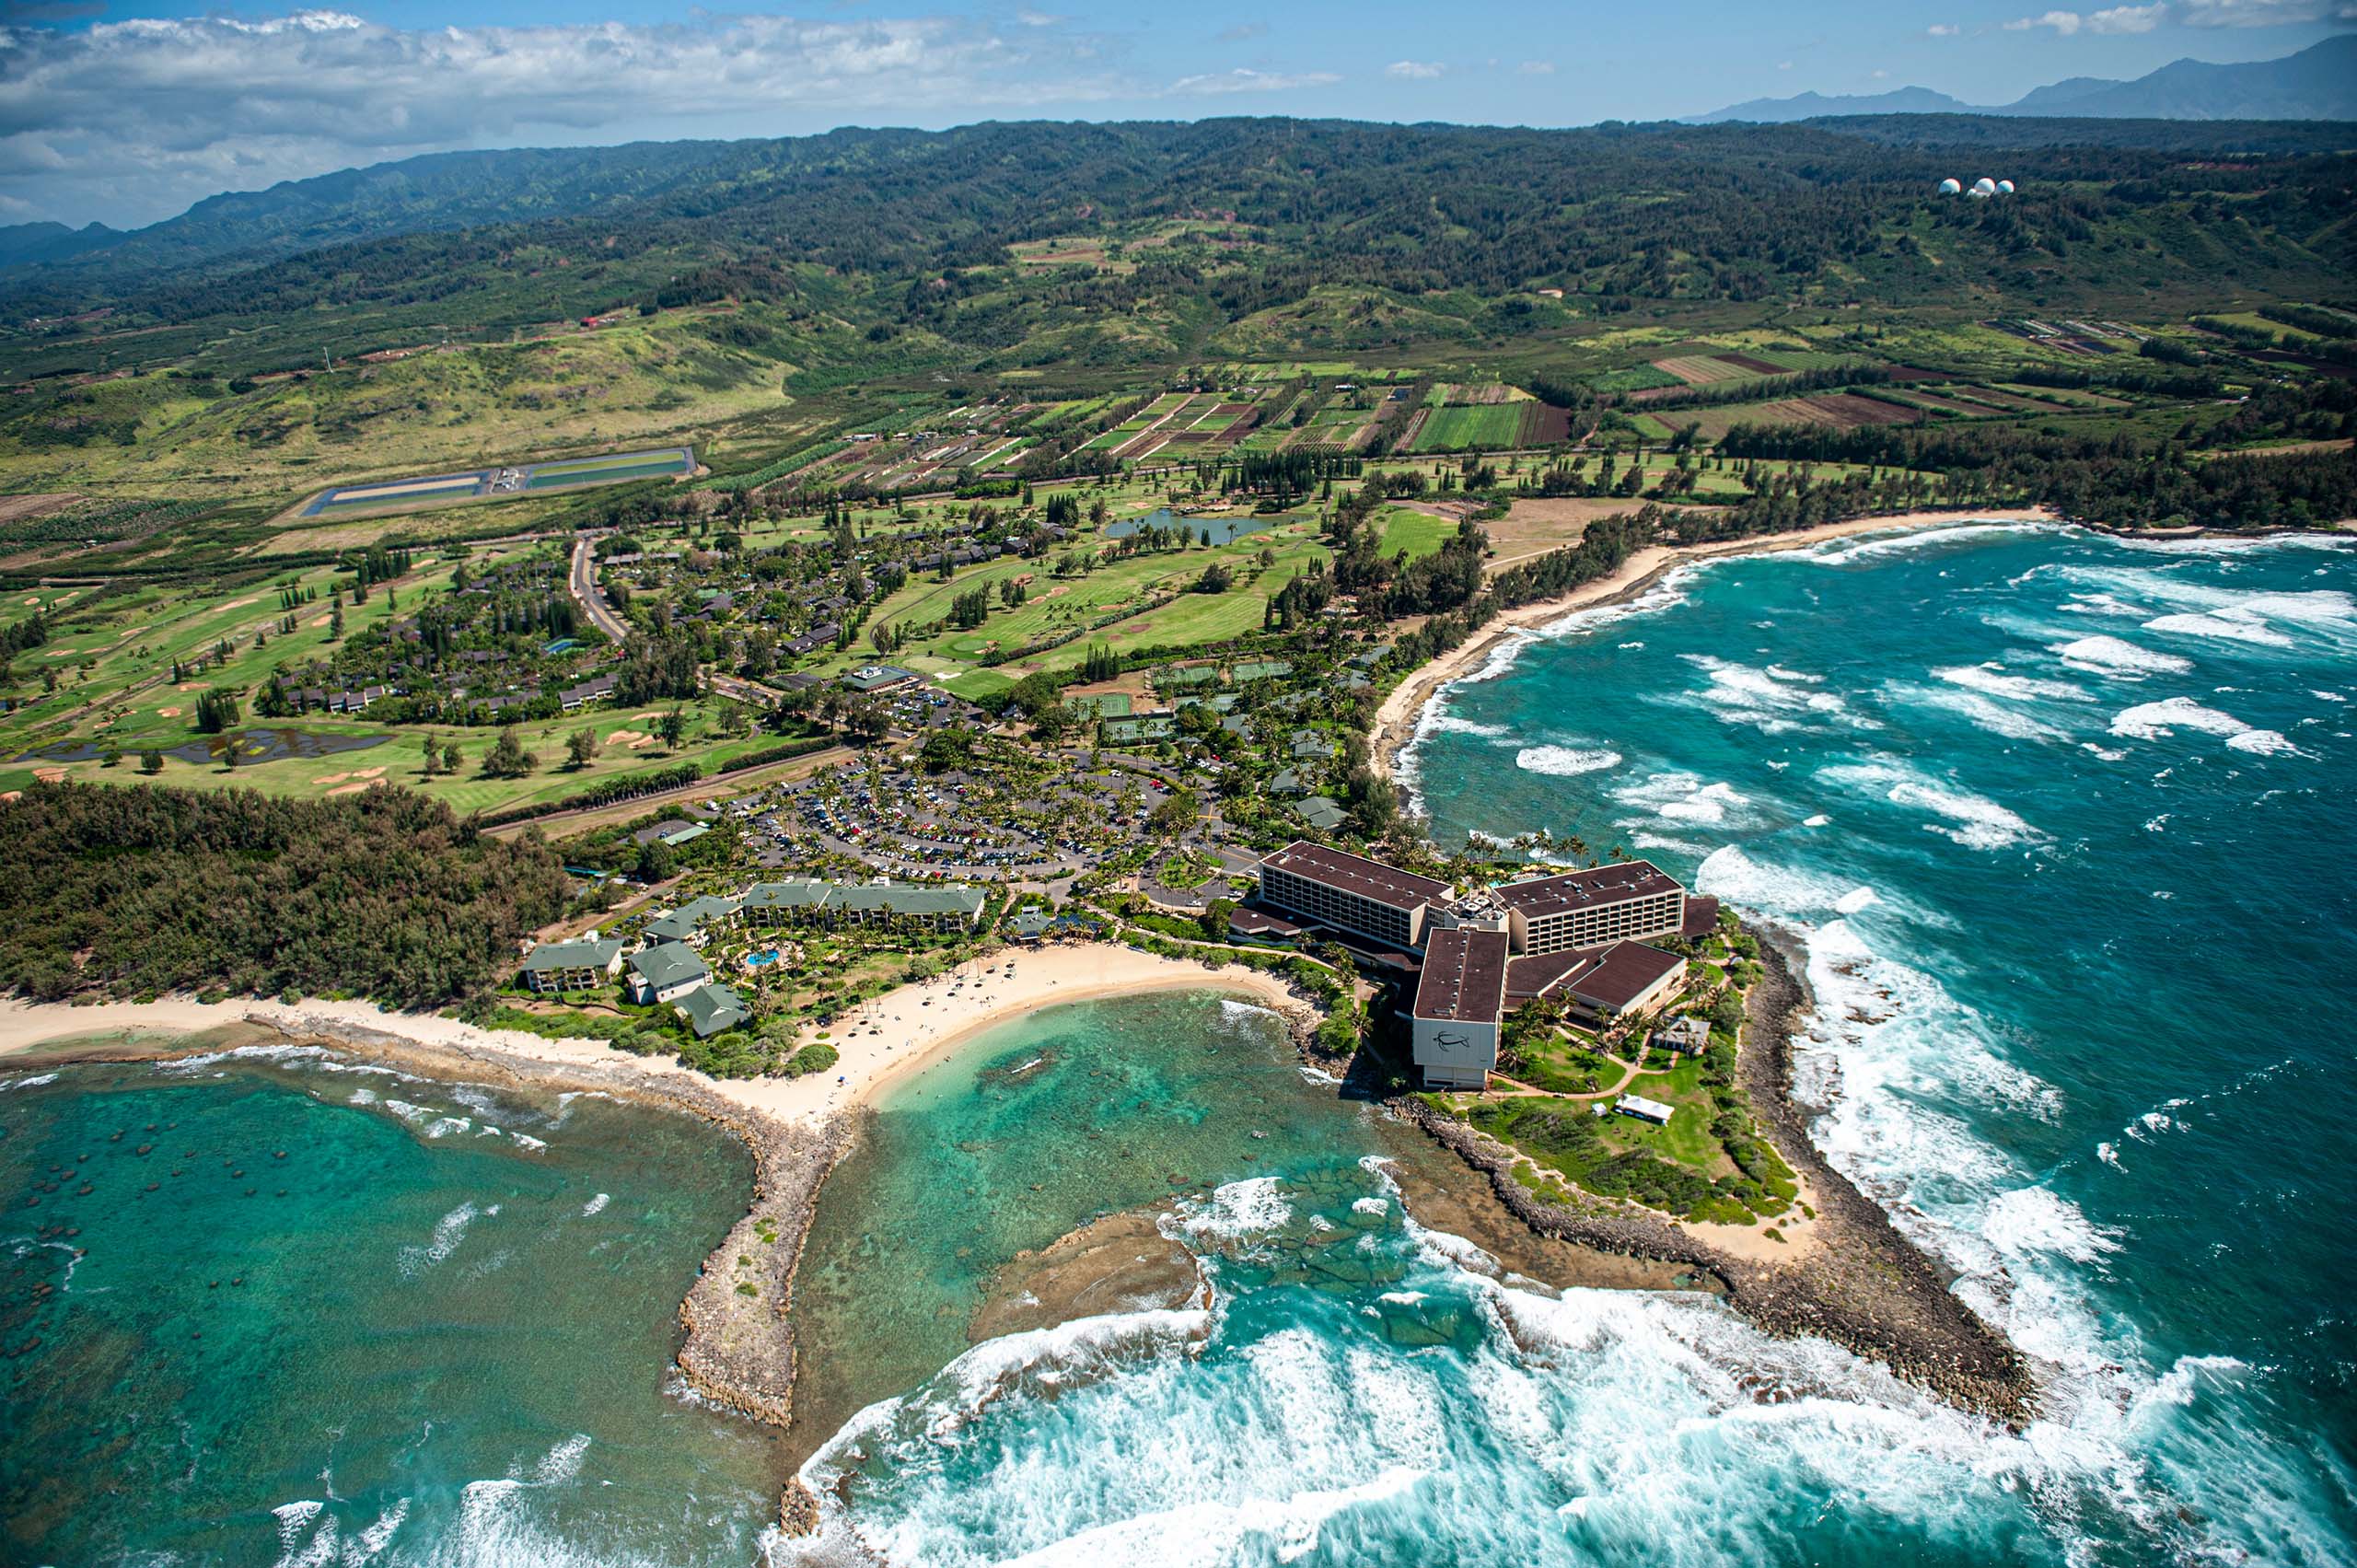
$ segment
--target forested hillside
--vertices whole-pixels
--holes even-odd
[[[2184,125],[2133,122],[1949,121],[1780,126],[1608,126],[1567,132],[1231,119],[1190,124],[991,124],[942,133],[847,131],[793,140],[454,156],[397,164],[215,201],[97,254],[9,273],[0,303],[19,325],[47,319],[0,349],[20,376],[165,363],[238,373],[317,363],[319,353],[366,352],[432,328],[480,337],[556,319],[700,295],[768,300],[881,327],[921,327],[963,346],[1002,350],[1074,321],[1147,320],[1139,358],[1185,352],[1211,331],[1342,287],[1380,288],[1397,299],[1556,288],[1607,317],[1662,303],[1915,304],[2011,296],[2014,304],[2088,308],[2125,294],[2191,298],[2230,267],[2238,288],[2293,296],[2329,288],[2355,269],[2346,131],[2335,126],[2202,126],[2212,156],[2189,161]],[[1143,223],[1217,224],[1222,242],[1132,251],[1133,267],[1088,274],[1016,265],[1009,247]],[[2006,203],[1939,203],[1936,181],[1986,167],[2019,180],[2023,193]],[[1381,339],[1406,342],[1454,330],[1381,305]],[[103,323],[57,324],[54,319],[102,308]]]

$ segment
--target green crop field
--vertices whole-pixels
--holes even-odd
[[[1527,402],[1513,402],[1490,405],[1433,408],[1426,413],[1424,423],[1412,449],[1420,453],[1512,447],[1520,442]]]

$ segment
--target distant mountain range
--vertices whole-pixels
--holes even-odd
[[[1831,116],[1936,113],[2070,118],[2210,120],[2357,120],[2357,34],[2333,38],[2281,60],[2225,65],[2182,59],[2130,82],[2079,76],[2035,89],[2013,103],[1997,106],[1972,105],[1932,89],[1913,86],[1877,95],[1827,96],[1810,92],[1789,98],[1757,99],[1685,120],[1697,124],[1736,122],[1779,123]]]

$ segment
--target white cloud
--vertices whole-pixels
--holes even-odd
[[[1871,79],[1878,81],[1888,79],[1889,72],[1886,69],[1876,69],[1871,73]]]
[[[1554,62],[1542,60],[1526,60],[1517,66],[1517,73],[1526,75],[1553,75],[1557,70]]]
[[[1203,74],[1184,77],[1171,84],[1166,91],[1174,96],[1281,91],[1324,87],[1337,83],[1341,78],[1332,73],[1316,72],[1292,74],[1271,73],[1239,67],[1226,72]]]
[[[2041,27],[2053,29],[2060,36],[2070,37],[2083,30],[2095,34],[2110,35],[2142,34],[2151,31],[2166,14],[2169,6],[2162,0],[2154,0],[2153,4],[2119,6],[2086,15],[2070,11],[2051,10],[2038,17],[2019,18],[2003,24],[2007,30],[2021,31]]]
[[[1048,13],[1028,7],[1016,10],[1016,20],[1026,27],[1041,28],[1056,26],[1069,18],[1061,16]]]
[[[1927,29],[1927,35],[1935,38],[1951,38],[1960,36],[1961,29],[1959,26],[1953,24],[1933,24]]]
[[[2260,27],[2324,21],[2345,22],[2357,21],[2357,4],[2350,0],[2184,0],[2178,8],[2178,17],[2185,25],[2200,27]]]
[[[1794,68],[1794,62],[1790,60],[1778,62],[1774,69],[1780,72],[1788,72]]]
[[[1216,35],[1219,41],[1229,42],[1243,41],[1266,35],[1269,30],[1268,23],[1260,20],[1254,20],[1232,26],[1224,29]]]
[[[1158,96],[1165,88],[1109,64],[1107,40],[1027,12],[1025,27],[951,16],[825,18],[694,13],[682,23],[399,29],[338,11],[312,10],[272,17],[139,18],[66,29],[0,25],[0,194],[75,221],[150,222],[203,196],[432,151],[477,146],[620,142],[640,136],[777,134],[858,122],[907,124],[929,113],[934,123]],[[1331,78],[1246,73],[1189,90],[1239,91],[1318,84]]]
[[[1424,80],[1437,78],[1444,74],[1446,67],[1438,63],[1402,60],[1388,64],[1385,69],[1386,75],[1396,79]]]

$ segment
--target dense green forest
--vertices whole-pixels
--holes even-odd
[[[197,793],[152,786],[41,785],[0,807],[0,830],[12,846],[12,874],[0,884],[0,987],[51,1001],[87,992],[128,998],[214,985],[240,993],[352,993],[402,1006],[436,1006],[490,983],[514,964],[521,938],[562,912],[566,882],[556,855],[532,835],[509,843],[477,834],[441,805],[399,789],[374,790],[340,801],[293,800],[240,789]]]

